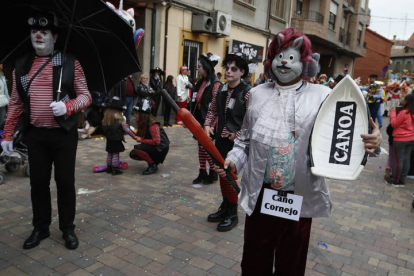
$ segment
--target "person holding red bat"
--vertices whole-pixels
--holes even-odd
[[[203,126],[205,121],[209,106],[214,95],[217,91],[221,84],[221,83],[215,74],[214,68],[218,63],[220,57],[211,53],[201,54],[198,60],[197,69],[202,78],[197,83],[193,92],[192,103],[192,113],[197,121]],[[217,173],[214,170],[215,166],[211,158],[201,143],[198,143],[198,151],[200,167],[198,177],[193,182],[193,184],[211,184],[218,179]],[[209,175],[207,175],[206,166],[207,161],[209,163],[210,169]]]
[[[241,265],[242,275],[305,275],[308,248],[313,217],[329,217],[332,206],[327,185],[323,177],[313,175],[310,167],[309,142],[312,129],[316,119],[319,107],[330,92],[329,88],[316,84],[309,83],[303,80],[315,76],[317,72],[319,55],[313,54],[311,41],[303,34],[289,28],[277,34],[270,45],[265,63],[265,74],[276,82],[262,84],[250,90],[249,107],[244,118],[240,135],[235,141],[233,149],[228,153],[223,167],[233,172],[239,172],[243,168],[243,177],[241,183],[240,204],[247,213],[245,225],[243,255]],[[370,119],[372,134],[360,135],[367,153],[373,153],[381,141],[381,136],[378,126]],[[294,219],[285,213],[288,208],[275,208],[288,199],[297,203],[298,219]],[[226,176],[226,172],[218,167],[216,170],[221,177]],[[265,210],[271,203],[275,211],[270,213]],[[265,193],[271,197],[264,197]]]
[[[226,158],[227,154],[233,147],[235,138],[240,135],[240,130],[248,105],[249,91],[252,87],[240,80],[247,76],[249,72],[248,63],[244,58],[242,53],[230,53],[223,61],[222,66],[225,70],[225,77],[228,82],[221,86],[213,98],[204,123],[204,129],[207,135],[215,136],[215,144],[222,157]],[[238,221],[238,215],[237,211],[238,203],[238,194],[226,177],[220,177],[220,184],[223,200],[217,212],[209,215],[207,219],[210,222],[219,222],[217,230],[221,232],[229,231],[237,225]],[[218,118],[215,134],[213,125]]]

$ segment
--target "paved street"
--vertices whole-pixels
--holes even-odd
[[[58,225],[56,206],[56,187],[52,184],[54,212],[50,238],[43,241],[39,247],[29,250],[22,250],[23,242],[31,233],[31,209],[29,179],[23,176],[22,169],[14,173],[7,173],[6,183],[0,187],[0,275],[14,276],[21,275],[179,275],[239,275],[243,242],[244,214],[240,208],[240,224],[229,233],[220,233],[215,230],[216,224],[206,222],[207,215],[216,210],[221,200],[219,184],[195,188],[190,185],[198,171],[197,146],[188,130],[178,127],[166,129],[172,143],[165,163],[159,166],[158,174],[147,176],[140,175],[146,168],[146,163],[129,160],[129,151],[133,146],[133,140],[127,137],[126,151],[120,157],[129,162],[129,168],[121,176],[91,173],[94,165],[103,165],[106,159],[105,140],[96,138],[79,142],[77,164],[77,203],[76,232],[81,242],[78,250],[70,251],[64,247]],[[351,182],[328,180],[333,203],[333,212],[330,218],[314,219],[307,264],[307,275],[414,275],[414,218],[411,205],[414,180],[407,180],[405,189],[385,185],[383,177],[387,154],[376,158],[370,158],[366,168],[357,181]],[[387,136],[384,136],[383,148],[388,149]]]

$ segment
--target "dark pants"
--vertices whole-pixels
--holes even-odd
[[[405,179],[407,176],[410,169],[410,161],[414,146],[414,141],[395,141],[394,139],[393,144],[395,154],[396,164],[395,168],[394,181],[395,184],[399,184],[404,183]]]
[[[241,266],[243,276],[266,276],[270,275],[285,276],[290,275],[295,276],[304,275],[306,266],[307,254],[311,229],[312,218],[301,218],[298,222],[259,213],[260,212],[263,194],[263,188],[262,188],[254,211],[251,216],[246,215],[243,256]]]
[[[237,204],[238,200],[238,193],[233,187],[230,181],[226,178],[224,178],[220,177],[220,188],[222,193],[223,199],[227,199],[229,203],[233,204]],[[228,152],[231,151],[234,145],[234,142],[227,138],[224,138],[220,136],[217,139],[215,144],[219,152],[224,159],[226,159]]]
[[[171,109],[172,109],[169,103],[165,101],[164,108],[164,123],[168,122],[169,123],[170,123],[170,119]]]
[[[44,229],[49,227],[51,223],[52,208],[50,190],[50,184],[52,169],[52,164],[54,165],[55,179],[57,187],[57,198],[59,218],[59,229],[62,231],[74,230],[75,226],[74,221],[76,209],[75,174],[75,167],[76,153],[78,140],[76,127],[72,128],[69,132],[61,128],[52,129],[38,128],[31,126],[26,134],[29,158],[32,207],[33,211],[33,223],[34,229]]]
[[[368,103],[368,107],[370,111],[370,115],[375,123],[376,120],[378,115],[378,111],[380,107],[381,103],[380,102],[376,102],[374,103]]]
[[[130,96],[132,97],[125,97],[126,101],[125,101],[127,109],[124,112],[124,116],[126,117],[126,121],[128,125],[130,125],[130,121],[132,113],[134,102],[134,97]]]
[[[161,101],[161,94],[159,93],[155,93],[154,97],[153,98],[153,99],[155,103],[155,107],[151,112],[154,117],[158,116],[157,115],[158,109],[160,105]]]

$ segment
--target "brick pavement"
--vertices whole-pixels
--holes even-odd
[[[241,209],[240,224],[229,233],[220,233],[215,230],[215,224],[206,222],[206,216],[217,208],[220,202],[219,185],[215,184],[197,189],[190,185],[197,172],[197,145],[187,130],[175,126],[166,130],[172,142],[169,155],[157,174],[148,176],[140,175],[147,165],[128,159],[128,149],[132,149],[133,141],[128,137],[125,152],[120,156],[131,165],[122,175],[92,174],[92,167],[97,164],[104,164],[106,159],[105,140],[98,138],[79,142],[77,163],[77,205],[76,230],[81,243],[77,250],[69,251],[64,247],[57,221],[55,187],[52,183],[53,204],[54,208],[50,238],[44,240],[36,249],[22,250],[22,243],[32,230],[29,181],[20,171],[7,175],[6,183],[0,187],[0,275],[158,275],[239,275],[243,241],[244,215]],[[314,219],[310,244],[306,275],[313,275],[414,275],[414,223],[411,205],[414,180],[409,180],[405,188],[393,188],[383,183],[383,172],[387,156],[383,155],[377,158],[370,158],[367,166],[358,181],[348,182],[328,180],[333,202],[332,217]]]

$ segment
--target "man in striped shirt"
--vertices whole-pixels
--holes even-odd
[[[13,87],[3,137],[2,147],[6,154],[13,153],[13,135],[20,123],[28,149],[29,156],[31,193],[34,231],[24,243],[23,248],[28,249],[35,247],[44,239],[50,236],[49,228],[52,214],[50,187],[52,164],[54,165],[59,217],[59,228],[63,233],[63,238],[68,249],[74,249],[78,247],[79,243],[74,231],[74,221],[76,209],[75,174],[75,166],[77,143],[78,139],[76,125],[78,112],[90,105],[91,98],[83,70],[79,62],[71,55],[67,54],[63,60],[62,53],[53,49],[58,36],[57,18],[52,13],[40,13],[28,21],[31,28],[31,39],[34,51],[18,59],[13,74]],[[61,101],[57,101],[57,92],[60,79],[62,73]]]

